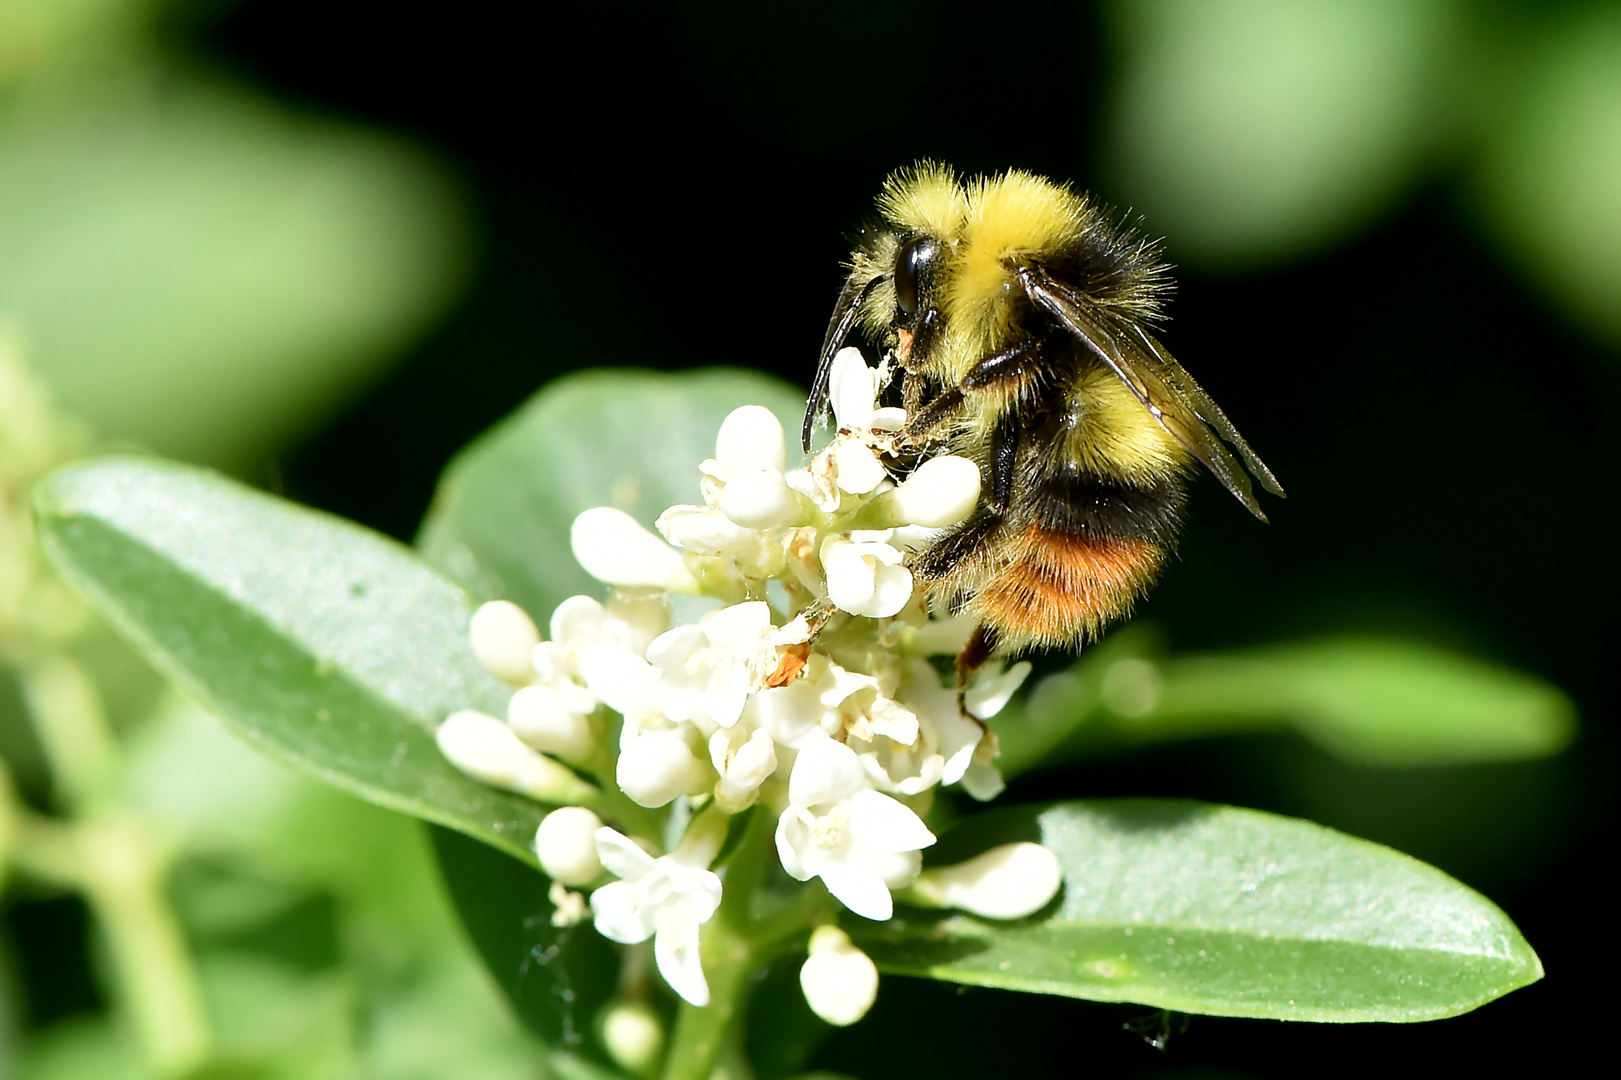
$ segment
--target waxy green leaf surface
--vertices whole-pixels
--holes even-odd
[[[533,801],[492,789],[455,770],[436,749],[433,729],[450,711],[473,706],[502,716],[509,691],[484,672],[471,653],[466,631],[471,605],[465,593],[405,548],[354,524],[259,493],[204,470],[148,459],[116,456],[68,469],[48,479],[35,497],[40,538],[55,563],[154,662],[254,746],[374,802],[471,834],[532,864],[529,842],[545,809]]]
[[[888,925],[847,918],[846,927],[883,970],[967,984],[1142,1004],[1188,1013],[1333,1022],[1429,1020],[1463,1013],[1542,977],[1540,962],[1509,919],[1488,900],[1443,873],[1398,852],[1303,821],[1232,807],[1164,800],[1108,800],[1010,808],[969,819],[928,853],[930,863],[950,864],[1000,842],[1036,840],[1056,852],[1064,869],[1064,889],[1046,911],[1013,923],[997,923],[958,913],[903,911]]]
[[[447,469],[418,542],[426,557],[482,599],[508,599],[525,608],[543,628],[556,604],[574,594],[602,595],[605,587],[585,573],[572,556],[568,535],[575,516],[596,506],[617,506],[650,528],[669,505],[701,503],[699,463],[714,455],[716,434],[728,413],[742,405],[766,405],[780,418],[791,440],[796,438],[804,408],[804,393],[777,380],[750,371],[717,369],[675,375],[635,370],[595,370],[557,380],[460,454]],[[789,463],[799,460],[798,446],[789,446]]]

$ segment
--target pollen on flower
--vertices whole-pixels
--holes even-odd
[[[530,614],[506,603],[482,607],[469,630],[474,653],[491,673],[517,687],[505,720],[462,711],[440,730],[440,743],[451,762],[479,779],[564,806],[546,818],[535,838],[536,857],[553,878],[554,920],[591,919],[602,936],[626,944],[650,940],[660,976],[690,1005],[710,999],[699,940],[720,904],[728,862],[710,866],[743,827],[737,815],[760,803],[770,840],[755,833],[757,857],[775,857],[791,880],[819,879],[838,903],[868,920],[891,918],[895,891],[913,888],[934,835],[922,819],[936,788],[954,786],[981,800],[1000,791],[995,739],[982,722],[1002,709],[1030,672],[1029,664],[986,664],[964,694],[927,658],[957,653],[974,624],[930,609],[909,568],[913,552],[973,511],[980,495],[978,466],[960,456],[930,458],[898,482],[885,467],[907,415],[876,400],[884,377],[848,348],[837,356],[829,386],[837,434],[802,466],[792,468],[782,423],[767,409],[748,405],[726,417],[712,457],[694,465],[695,502],[666,508],[654,533],[623,511],[600,507],[580,515],[570,534],[580,565],[605,584],[606,600],[575,596],[556,608],[543,641]],[[841,933],[823,926],[801,975],[808,1001],[830,1023],[849,1023],[867,1011],[876,991],[876,969]],[[1025,852],[1003,865],[984,864],[906,894],[1007,916],[1054,887],[1039,856]],[[675,593],[696,594],[713,606],[684,621],[671,618]]]

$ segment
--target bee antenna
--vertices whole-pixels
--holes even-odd
[[[820,352],[818,367],[812,385],[802,426],[802,450],[810,451],[812,430],[817,420],[824,414],[828,404],[829,380],[834,357],[843,346],[863,305],[877,286],[890,280],[892,275],[887,273],[876,276],[858,288],[854,274],[847,280],[836,303]]]

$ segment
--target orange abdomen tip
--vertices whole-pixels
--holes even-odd
[[[1107,622],[1126,613],[1135,599],[1144,592],[1164,559],[1164,550],[1144,539],[1102,539],[1079,533],[1059,531],[1035,525],[1028,527],[1013,546],[1014,558],[992,573],[969,607],[996,631],[1001,651],[1016,651],[1029,646],[1072,647],[1097,636]]]

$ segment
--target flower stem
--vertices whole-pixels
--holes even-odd
[[[704,1007],[682,1004],[664,1069],[664,1080],[710,1080],[721,1060],[742,1036],[740,1024],[752,972],[774,955],[782,941],[780,912],[766,920],[772,933],[764,934],[752,915],[753,900],[772,856],[772,815],[758,806],[749,812],[745,833],[727,864],[724,895],[720,908],[704,929],[702,945],[705,972],[710,990],[710,1003]]]

